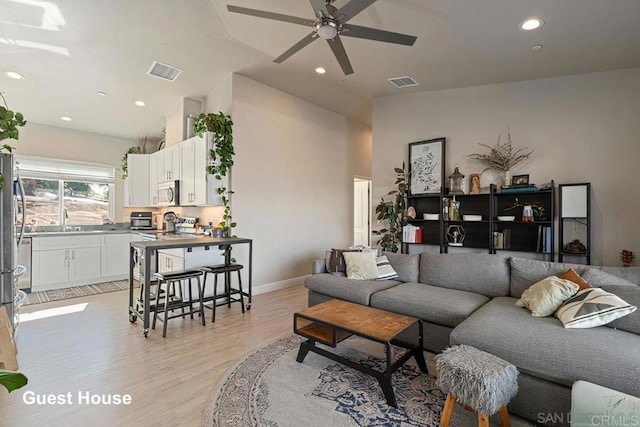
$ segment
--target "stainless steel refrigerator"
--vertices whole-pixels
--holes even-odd
[[[16,296],[18,292],[16,285],[16,276],[24,272],[24,268],[18,268],[17,258],[18,248],[24,235],[24,218],[25,210],[24,189],[20,180],[14,172],[14,160],[11,154],[1,153],[0,158],[0,171],[3,177],[4,183],[0,193],[0,219],[1,223],[0,250],[0,305],[6,308],[8,316],[15,331],[17,315],[17,310],[15,306]],[[19,226],[16,220],[16,216],[20,216]],[[21,210],[20,215],[16,213]]]

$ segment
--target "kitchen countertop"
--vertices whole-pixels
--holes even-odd
[[[95,230],[73,231],[57,231],[35,232],[25,233],[25,237],[62,237],[66,236],[89,235],[118,234],[128,234],[136,231],[137,230],[123,229],[117,229],[115,230]]]
[[[193,237],[195,235],[173,234],[173,236],[166,239],[162,237],[158,240],[132,242],[131,246],[135,248],[153,250],[162,249],[183,248],[231,244],[252,243],[252,239],[234,237],[222,238],[214,238],[207,236]]]

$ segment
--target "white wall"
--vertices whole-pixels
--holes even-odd
[[[530,159],[516,168],[513,173],[529,173],[531,182],[541,184],[553,179],[558,183],[592,182],[592,260],[593,264],[620,265],[618,254],[624,248],[640,254],[640,228],[636,224],[640,203],[640,187],[637,183],[638,162],[640,158],[640,68],[616,71],[447,90],[381,97],[374,100],[373,128],[373,162],[374,200],[393,186],[393,168],[407,159],[407,143],[441,137],[447,137],[447,177],[457,163],[465,175],[481,171],[481,166],[465,157],[472,153],[483,152],[478,142],[494,145],[498,136],[510,127],[514,145],[536,149]],[[488,172],[482,176],[482,186],[498,182],[497,176]]]
[[[109,165],[116,168],[116,182],[115,189],[116,213],[115,222],[129,221],[128,215],[123,209],[123,181],[119,180],[121,159],[130,147],[138,145],[138,141],[130,140],[74,130],[28,122],[26,126],[20,129],[20,140],[9,142],[16,147],[15,153],[51,158],[72,160]]]
[[[224,80],[219,83],[217,87],[212,90],[207,96],[205,100],[205,112],[210,113],[216,113],[220,111],[225,114],[230,115],[232,111],[232,100],[233,96],[232,91],[232,86],[233,74],[229,74]]]
[[[233,75],[233,106],[232,117],[234,124],[235,165],[233,169],[233,215],[238,224],[236,235],[254,239],[254,285],[259,285],[301,276],[310,273],[312,259],[323,256],[325,248],[350,246],[353,234],[353,165],[349,134],[349,122],[346,117],[319,107],[295,97],[239,75]]]

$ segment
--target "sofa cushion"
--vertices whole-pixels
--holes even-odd
[[[518,307],[523,307],[529,309],[534,317],[544,317],[553,315],[560,306],[568,299],[578,292],[579,285],[569,280],[561,279],[556,276],[550,276],[536,283],[524,291],[520,299],[514,304]]]
[[[601,288],[621,298],[628,303],[636,307],[640,307],[640,286],[631,286],[618,285],[614,286],[604,286]],[[606,326],[622,330],[640,335],[640,310],[637,310],[632,313],[608,323]]]
[[[373,293],[392,287],[402,282],[394,280],[356,280],[332,275],[328,273],[310,275],[304,280],[305,287],[318,293],[328,295],[340,299],[366,305],[370,305],[370,298]]]
[[[419,267],[421,254],[400,254],[388,252],[382,252],[381,255],[387,256],[390,264],[399,276],[398,279],[403,282],[419,282]]]
[[[609,267],[606,266],[598,268],[605,273],[608,273],[627,280],[637,285],[640,285],[640,267]]]
[[[523,292],[533,284],[541,280],[546,277],[554,275],[558,276],[566,272],[569,268],[573,268],[578,274],[583,275],[586,266],[577,264],[558,263],[521,258],[511,257],[510,262],[511,269],[510,272],[510,289],[509,294],[505,294],[519,299]]]
[[[371,299],[371,306],[382,309],[411,316],[440,325],[454,327],[460,323],[481,306],[488,302],[489,298],[479,294],[417,283],[403,283],[386,290],[374,293]]]
[[[343,252],[343,256],[346,264],[346,272],[348,278],[360,280],[373,280],[378,278],[379,274],[376,262],[376,252]]]
[[[605,325],[614,320],[620,318],[636,311],[637,307],[631,305],[619,297],[600,288],[589,288],[579,292],[564,303],[558,310],[555,315],[563,324],[565,328],[590,328]]]
[[[606,272],[598,269],[592,268],[587,268],[583,276],[584,279],[591,283],[593,287],[611,286],[615,285],[628,286],[636,286],[635,284],[623,278]]]
[[[490,297],[503,296],[509,295],[509,283],[510,279],[509,268],[509,259],[501,256],[486,254],[435,254],[423,253],[420,262],[420,278],[419,282],[435,286],[472,292]]]
[[[516,365],[520,371],[567,386],[580,379],[603,385],[636,396],[640,395],[640,384],[637,380],[640,376],[640,340],[637,335],[603,326],[589,329],[565,329],[556,317],[534,318],[526,310],[516,307],[514,298],[502,297],[494,299],[479,309],[454,329],[450,337],[451,344],[468,344],[502,358]]]
[[[579,290],[590,288],[591,284],[583,278],[572,268],[571,268],[564,273],[558,276],[560,279],[564,279],[569,280],[575,283],[579,286]]]

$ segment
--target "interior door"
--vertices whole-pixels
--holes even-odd
[[[370,246],[370,216],[371,212],[370,205],[370,180],[356,178],[354,181],[354,245]]]

